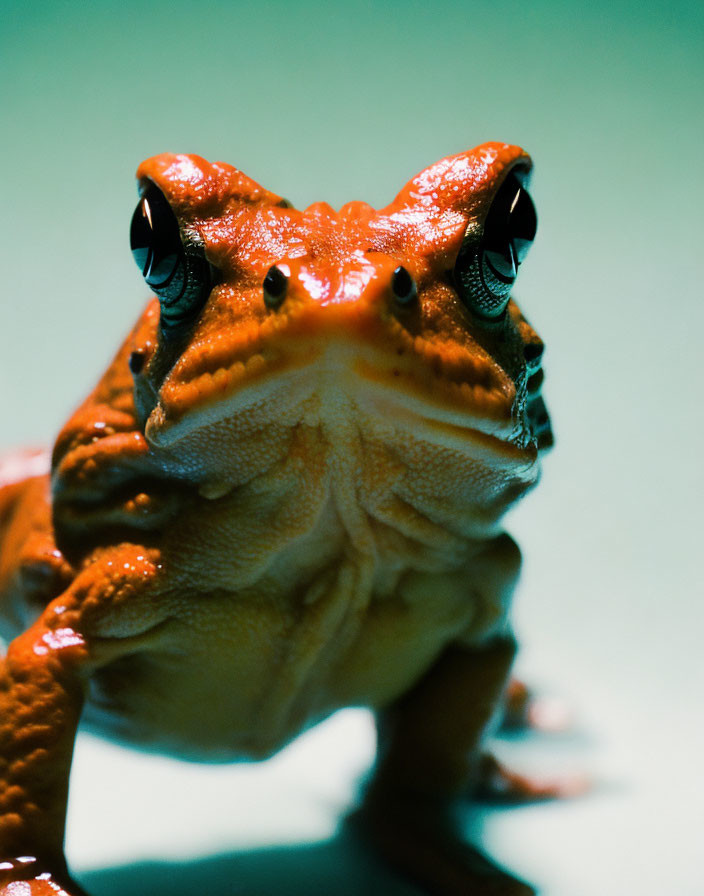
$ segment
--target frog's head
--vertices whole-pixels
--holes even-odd
[[[138,411],[151,446],[206,468],[211,451],[222,461],[223,449],[212,446],[236,442],[240,453],[253,434],[265,432],[270,442],[300,426],[341,431],[352,424],[343,407],[353,407],[354,426],[374,416],[377,428],[393,421],[441,443],[473,442],[528,466],[551,440],[550,425],[540,394],[542,343],[510,297],[517,271],[535,237],[536,215],[527,190],[531,159],[516,146],[491,143],[437,162],[412,179],[390,205],[378,211],[361,202],[348,203],[337,212],[323,202],[300,211],[224,163],[211,164],[196,156],[164,154],[145,161],[138,170],[141,198],[132,223],[133,254],[156,297],[136,332],[131,362]]]

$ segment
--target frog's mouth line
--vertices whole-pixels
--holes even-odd
[[[284,313],[208,336],[206,341],[197,340],[180,359],[162,384],[159,399],[164,425],[172,426],[202,408],[241,396],[242,404],[249,403],[250,388],[269,383],[275,392],[277,380],[318,364],[321,369],[321,385],[345,375],[345,370],[356,369],[366,378],[386,380],[399,390],[408,388],[456,411],[504,423],[511,418],[515,392],[512,382],[488,354],[468,336],[467,345],[412,334],[394,315],[363,304],[348,309],[344,305],[322,309],[313,302],[294,304]]]
[[[401,355],[366,343],[351,344],[349,339],[327,342],[322,350],[316,340],[296,344],[295,350],[253,354],[246,364],[238,361],[184,382],[167,382],[146,426],[146,437],[155,447],[167,447],[205,428],[239,417],[250,430],[280,421],[293,425],[316,414],[333,414],[346,405],[355,407],[354,415],[380,418],[415,432],[426,430],[431,441],[450,442],[457,447],[478,442],[492,445],[494,450],[520,454],[523,459],[535,453],[516,434],[520,427],[515,414],[515,388],[506,377],[503,382],[489,363],[481,364],[467,351],[468,362],[463,368],[457,356],[449,363],[440,361],[440,351],[414,341],[414,351]],[[461,370],[472,378],[459,378]]]

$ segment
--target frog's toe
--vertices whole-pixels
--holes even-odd
[[[472,799],[476,801],[507,804],[536,802],[548,800],[574,797],[586,793],[591,787],[591,782],[587,776],[579,774],[572,774],[559,777],[546,778],[518,773],[508,768],[489,752],[481,756],[477,780],[472,792]]]
[[[512,678],[504,695],[503,712],[500,722],[500,732],[519,732],[529,730],[548,732],[562,732],[571,728],[573,721],[572,713],[567,702],[561,698],[553,696],[538,695],[523,682]]]

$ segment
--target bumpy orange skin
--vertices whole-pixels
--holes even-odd
[[[54,881],[73,892],[63,857],[64,815],[73,740],[79,718],[134,743],[213,761],[266,756],[342,705],[368,705],[380,714],[380,762],[362,816],[388,855],[398,861],[400,829],[422,863],[410,871],[433,892],[460,893],[472,880],[472,861],[439,845],[433,809],[465,788],[478,764],[478,745],[505,682],[514,652],[506,615],[519,564],[517,547],[500,529],[501,514],[537,480],[538,445],[525,409],[537,386],[536,367],[525,360],[541,342],[513,302],[498,321],[479,320],[459,299],[450,273],[465,238],[480,229],[499,184],[513,167],[531,168],[523,150],[503,144],[488,144],[438,162],[411,180],[390,205],[378,211],[359,201],[335,211],[323,202],[299,212],[231,167],[192,156],[162,154],[140,165],[138,179],[156,183],[171,204],[183,233],[199,239],[218,280],[200,313],[177,335],[162,332],[158,299],[153,298],[99,384],[62,430],[54,448],[50,477],[37,471],[36,457],[0,465],[0,593],[3,633],[12,643],[0,668],[0,881],[29,880],[37,896]],[[263,302],[262,281],[274,263],[289,277],[285,302],[273,311]],[[418,301],[405,308],[391,294],[392,273],[402,264],[417,284]]]

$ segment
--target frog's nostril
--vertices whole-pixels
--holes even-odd
[[[266,306],[271,310],[275,310],[280,307],[285,298],[288,286],[288,277],[278,266],[274,265],[268,270],[263,282],[264,300]]]
[[[138,350],[136,350],[131,352],[128,359],[128,365],[131,372],[135,375],[139,375],[143,371],[145,360],[145,352]]]
[[[416,284],[413,278],[404,266],[398,266],[392,274],[391,287],[394,297],[400,305],[407,306],[416,301],[418,296]]]
[[[527,364],[533,367],[539,366],[544,350],[544,345],[539,342],[532,342],[524,345],[524,357]]]

